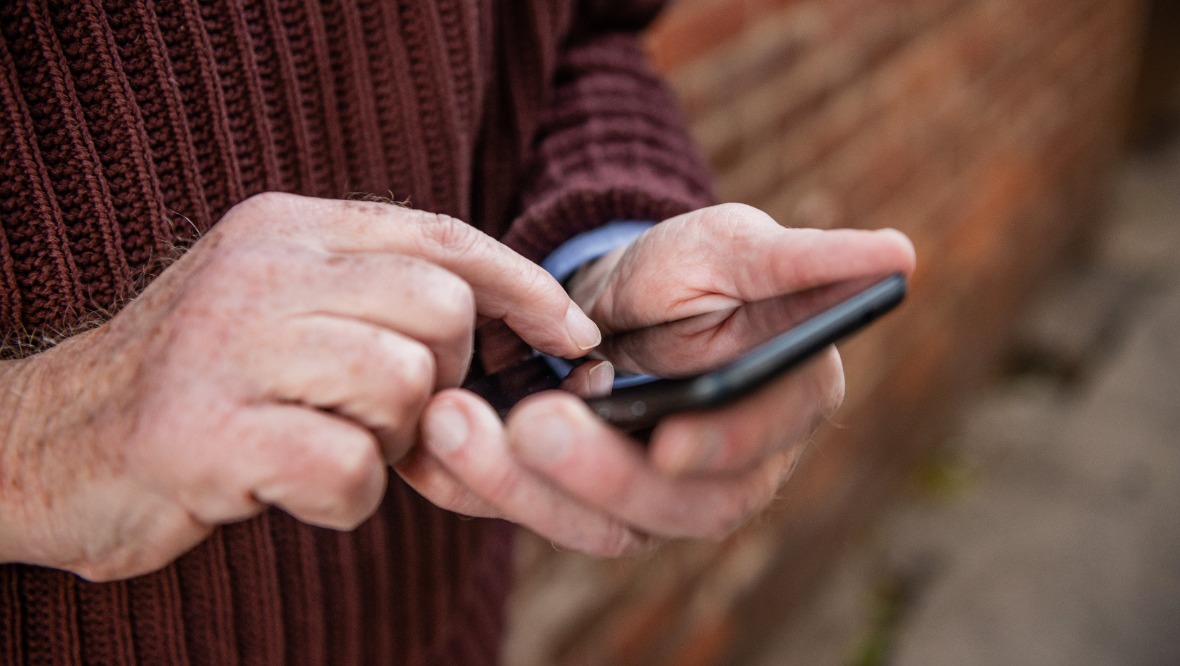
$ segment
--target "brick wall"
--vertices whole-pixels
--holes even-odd
[[[722,199],[752,203],[790,226],[898,227],[915,239],[920,262],[908,305],[844,347],[849,395],[833,426],[823,431],[776,508],[724,544],[672,543],[651,559],[602,562],[562,553],[528,535],[521,540],[520,577],[507,653],[508,663],[701,664],[734,661],[805,604],[807,592],[843,541],[899,486],[910,464],[937,439],[964,393],[994,371],[1015,314],[1046,272],[1068,251],[1083,246],[1101,206],[1104,174],[1119,147],[1123,115],[1138,51],[1142,3],[1132,0],[679,0],[649,34],[650,53],[680,94],[691,125],[717,170]]]

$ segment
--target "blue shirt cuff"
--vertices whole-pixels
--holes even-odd
[[[655,222],[637,221],[617,221],[574,236],[558,247],[541,262],[541,266],[560,282],[564,282],[584,265],[617,249],[631,244],[648,229],[655,225]]]
[[[560,282],[564,282],[581,267],[619,248],[629,245],[656,223],[645,221],[616,221],[572,237],[557,248],[541,262],[541,266]],[[559,377],[564,379],[574,366],[568,361],[545,354],[540,354]],[[614,388],[651,381],[652,377],[644,375],[616,376]]]

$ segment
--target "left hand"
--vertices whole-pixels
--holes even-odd
[[[484,401],[462,390],[446,390],[434,396],[424,415],[423,445],[397,468],[405,479],[436,504],[465,514],[503,517],[527,526],[562,546],[596,555],[616,555],[634,550],[656,538],[723,538],[771,502],[789,476],[811,435],[840,405],[845,390],[842,368],[834,347],[739,402],[718,409],[669,416],[657,426],[647,449],[594,416],[579,398],[557,391],[532,396],[516,407],[503,425]],[[607,335],[848,279],[914,271],[915,257],[911,242],[897,231],[787,229],[749,206],[729,204],[694,211],[656,225],[633,243],[578,273],[570,293]]]

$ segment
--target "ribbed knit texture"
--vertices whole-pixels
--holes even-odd
[[[706,170],[684,134],[667,93],[647,69],[633,33],[654,15],[659,2],[585,2],[554,0],[262,0],[0,1],[0,335],[5,339],[66,331],[95,312],[114,312],[179,244],[209,229],[230,206],[255,192],[278,190],[325,197],[374,192],[468,220],[535,259],[580,230],[617,218],[659,219],[709,202]],[[210,539],[161,572],[118,583],[91,584],[61,572],[20,565],[0,566],[0,664],[261,663],[489,663],[495,661],[511,567],[509,529],[502,523],[463,519],[436,509],[395,480],[378,515],[351,534],[308,528],[277,511],[215,531]]]

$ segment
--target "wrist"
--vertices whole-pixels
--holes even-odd
[[[598,320],[593,314],[601,303],[615,268],[627,249],[626,245],[588,263],[579,269],[565,282],[566,288],[572,300],[576,303],[593,319]]]
[[[572,299],[601,326],[601,322],[592,310],[602,303],[601,297],[610,285],[614,268],[632,244],[654,226],[655,222],[643,221],[615,221],[574,236],[558,247],[542,261],[542,267],[565,286]]]
[[[23,359],[0,362],[0,438],[0,563],[28,561],[29,551],[30,504],[27,500],[33,481],[29,468],[36,457],[32,434],[36,431],[37,411],[30,406],[38,401],[41,390],[36,379],[39,372],[40,354]]]
[[[77,350],[83,334],[49,350],[21,359],[0,362],[0,508],[0,563],[19,562],[60,567],[59,559],[50,555],[54,550],[50,529],[53,524],[51,509],[64,498],[55,490],[61,482],[76,488],[79,478],[63,479],[57,451],[69,439],[63,431],[63,425],[72,421],[69,414],[78,414],[87,400],[76,384],[78,363]]]

